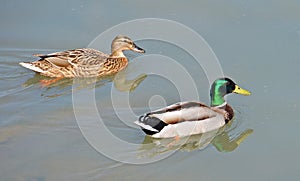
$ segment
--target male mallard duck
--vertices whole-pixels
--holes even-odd
[[[138,119],[135,123],[140,126],[145,133],[155,138],[159,138],[178,137],[186,136],[208,132],[217,129],[221,127],[227,123],[232,119],[234,115],[234,111],[227,103],[224,99],[224,96],[231,93],[235,93],[245,95],[250,95],[250,92],[241,88],[237,85],[229,78],[220,78],[215,80],[211,87],[210,93],[211,99],[211,107],[207,106],[200,102],[180,102],[169,106],[165,108],[161,109],[145,114]]]
[[[88,48],[76,49],[62,52],[58,52],[50,54],[45,55],[41,54],[35,54],[41,59],[33,62],[21,62],[20,65],[24,67],[32,70],[41,74],[45,76],[61,78],[66,77],[70,78],[73,77],[92,77],[108,75],[116,73],[126,67],[128,63],[127,59],[123,53],[124,50],[130,50],[141,53],[146,52],[142,48],[138,47],[131,39],[123,35],[119,35],[112,41],[111,48],[111,54],[109,55],[94,49]]]

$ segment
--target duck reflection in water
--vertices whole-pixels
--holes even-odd
[[[234,129],[230,129],[232,122],[231,123],[219,129],[211,131],[206,133],[184,137],[179,139],[169,138],[160,139],[156,138],[153,138],[149,136],[145,136],[143,143],[141,145],[139,155],[141,157],[152,157],[168,152],[176,150],[185,151],[203,150],[210,144],[214,146],[219,152],[231,152],[235,150],[247,137],[253,133],[253,129],[247,129],[239,133],[234,136],[230,136]]]
[[[146,74],[140,74],[135,77],[136,78],[131,79],[127,79],[127,75],[128,77],[130,73],[127,68],[123,70],[114,75],[101,77],[87,78],[64,78],[57,81],[45,87],[42,86],[43,89],[45,89],[45,92],[41,95],[50,98],[52,98],[67,94],[72,92],[72,86],[76,84],[76,90],[79,90],[85,88],[94,88],[101,87],[107,84],[108,83],[113,82],[114,87],[119,91],[122,92],[133,92],[144,80],[147,76]],[[23,84],[24,87],[27,87],[35,85],[40,85],[40,81],[49,78],[36,73],[35,76],[30,78],[24,83]],[[55,91],[53,92],[53,94],[51,90]]]

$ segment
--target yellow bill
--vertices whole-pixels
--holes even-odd
[[[243,89],[237,85],[235,85],[235,90],[232,92],[239,94],[246,95],[247,96],[251,95],[251,92],[247,90]]]

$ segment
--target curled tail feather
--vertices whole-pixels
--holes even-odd
[[[140,116],[138,121],[135,122],[135,124],[139,125],[146,134],[151,135],[152,135],[161,131],[164,127],[168,125],[168,124],[159,119],[155,117],[151,117],[146,114],[147,115]]]

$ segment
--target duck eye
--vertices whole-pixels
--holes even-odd
[[[124,40],[123,42],[128,44],[133,45],[133,42],[132,41]]]

